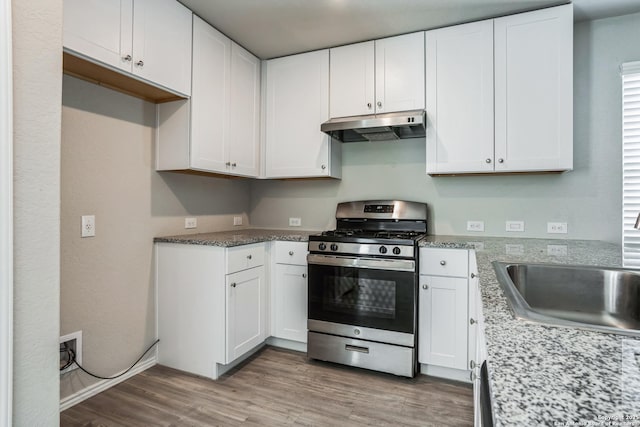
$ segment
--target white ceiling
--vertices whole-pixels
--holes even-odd
[[[262,59],[267,59],[297,53],[422,30],[436,28],[565,3],[569,0],[179,0],[185,5],[220,31]],[[573,0],[575,20],[596,19],[636,12],[640,12],[640,0]]]

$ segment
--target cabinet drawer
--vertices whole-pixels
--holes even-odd
[[[307,260],[308,242],[299,242],[277,241],[275,243],[275,262],[279,264],[303,265],[307,265]]]
[[[468,273],[468,251],[463,249],[450,249],[428,248],[420,248],[420,274],[424,274],[442,276],[467,277]]]
[[[264,248],[264,244],[260,243],[261,244],[246,245],[229,248],[227,250],[227,269],[226,273],[229,274],[239,271],[255,267],[264,265],[264,259],[265,253]]]

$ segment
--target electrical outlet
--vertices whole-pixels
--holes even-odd
[[[189,218],[185,218],[185,229],[192,229],[197,228],[197,218],[191,217]]]
[[[467,221],[467,231],[482,232],[484,232],[484,222],[482,221]]]
[[[88,237],[95,237],[95,215],[83,215],[81,219],[81,238]]]
[[[506,221],[506,231],[509,232],[524,232],[525,228],[524,229],[525,224],[524,221]]]
[[[233,220],[233,224],[234,226],[238,226],[242,225],[243,221],[241,216],[234,216]]]
[[[568,249],[566,245],[547,245],[547,253],[549,256],[553,256],[566,257],[568,253]]]
[[[289,226],[296,227],[300,227],[301,225],[301,218],[290,217],[289,220]]]
[[[78,331],[73,333],[60,337],[59,341],[60,353],[60,369],[69,362],[69,354],[67,349],[73,350],[77,363],[82,365],[82,331]],[[59,372],[61,375],[76,369],[78,365],[74,364]]]
[[[567,234],[568,230],[567,225],[567,223],[561,222],[548,222],[547,225],[547,233],[554,234]]]

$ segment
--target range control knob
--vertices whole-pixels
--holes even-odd
[[[398,247],[394,247],[392,251],[394,255],[400,255],[401,251],[402,250]]]
[[[338,245],[334,243],[332,245],[331,243],[330,249],[333,251],[337,251],[338,249]]]
[[[387,252],[387,248],[384,246],[380,246],[379,251],[382,254],[386,254]]]
[[[326,244],[324,243],[320,243],[318,247],[321,250],[325,250],[326,248]]]

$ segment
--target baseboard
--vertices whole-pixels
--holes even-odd
[[[272,336],[267,339],[266,344],[276,347],[283,348],[300,352],[307,353],[307,343],[295,341],[274,337]]]
[[[424,364],[420,364],[420,373],[426,375],[457,381],[468,383],[472,383],[470,376],[472,371],[466,370],[462,370],[431,365]]]
[[[67,409],[120,383],[148,369],[157,364],[157,356],[153,356],[137,365],[123,376],[109,380],[101,380],[79,391],[60,400],[60,410],[61,412]]]

